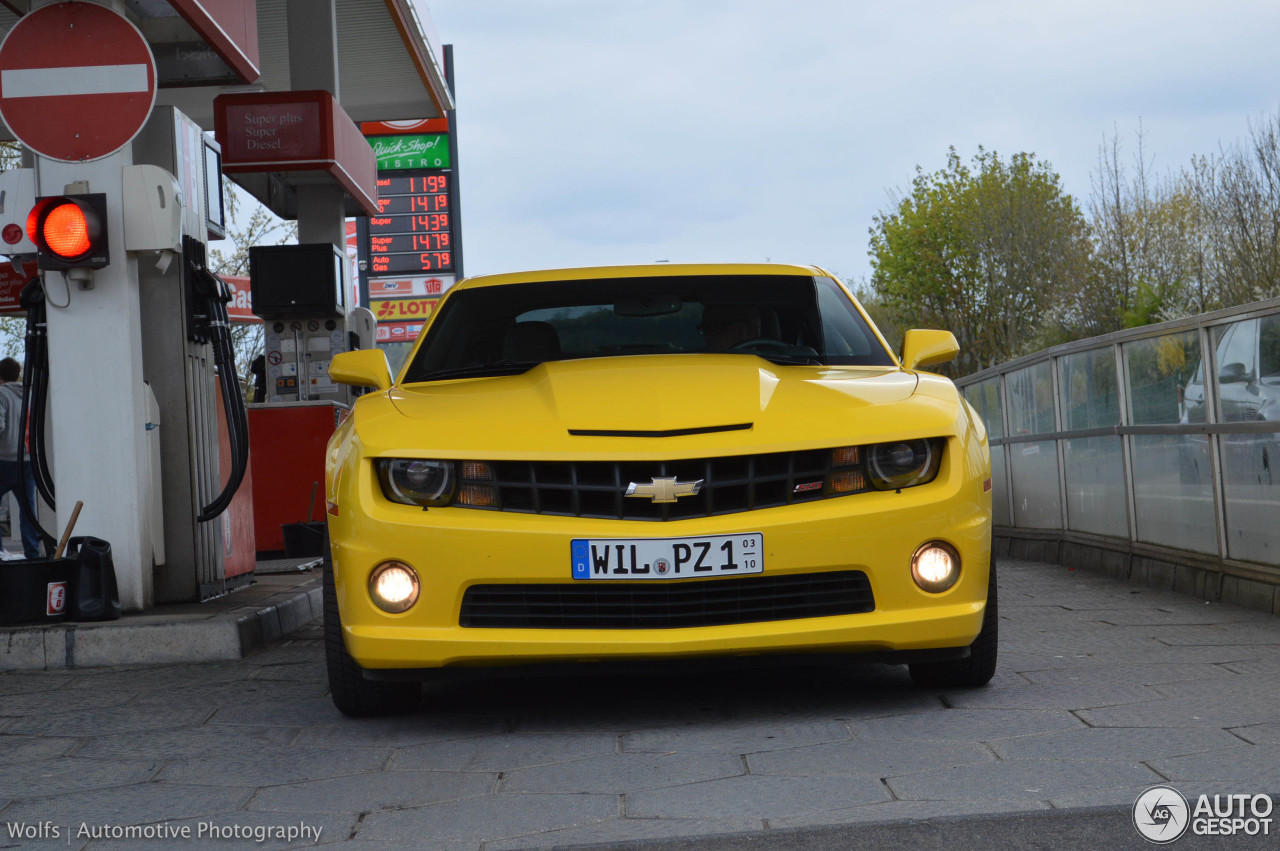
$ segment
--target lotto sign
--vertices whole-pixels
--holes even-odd
[[[67,582],[62,581],[48,583],[47,589],[47,601],[46,612],[47,616],[54,616],[60,614],[65,610],[67,599]]]
[[[408,320],[424,320],[430,316],[439,300],[432,298],[417,298],[376,301],[372,301],[371,306],[378,322],[392,322]]]
[[[150,116],[156,93],[156,67],[152,52],[138,29],[122,15],[94,3],[68,2],[39,8],[22,17],[0,45],[0,115],[18,140],[42,156],[66,162],[82,162],[104,158],[130,142]]]

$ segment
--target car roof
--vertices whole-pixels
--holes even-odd
[[[453,289],[472,288],[553,281],[634,278],[741,275],[811,276],[831,276],[819,267],[777,263],[704,263],[682,264],[654,263],[651,264],[569,268],[494,274],[467,278],[457,284]]]

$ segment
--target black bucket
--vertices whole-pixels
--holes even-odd
[[[286,558],[319,557],[323,555],[323,548],[327,527],[326,522],[306,522],[302,523],[281,524]]]
[[[83,536],[70,538],[65,557],[17,560],[0,562],[0,625],[38,624],[115,619],[120,617],[121,609],[110,544],[102,539]]]
[[[27,559],[0,562],[0,625],[39,624],[57,623],[67,620],[70,612],[79,562],[73,558],[55,558]]]

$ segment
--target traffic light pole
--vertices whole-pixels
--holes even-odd
[[[65,528],[77,499],[84,503],[74,534],[95,536],[110,542],[123,608],[136,611],[152,604],[152,565],[149,545],[144,557],[144,542],[150,542],[147,492],[150,484],[142,361],[140,308],[137,263],[124,246],[123,167],[133,163],[130,145],[122,150],[97,161],[79,164],[36,157],[37,195],[62,195],[73,184],[89,184],[72,190],[106,194],[110,265],[88,273],[88,280],[79,281],[58,271],[43,272],[47,306],[50,387],[49,412],[58,533]]]

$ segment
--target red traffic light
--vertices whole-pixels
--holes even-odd
[[[26,227],[27,236],[37,247],[40,269],[101,268],[109,263],[106,222],[106,195],[99,193],[90,195],[54,196],[39,198],[27,218]]]

